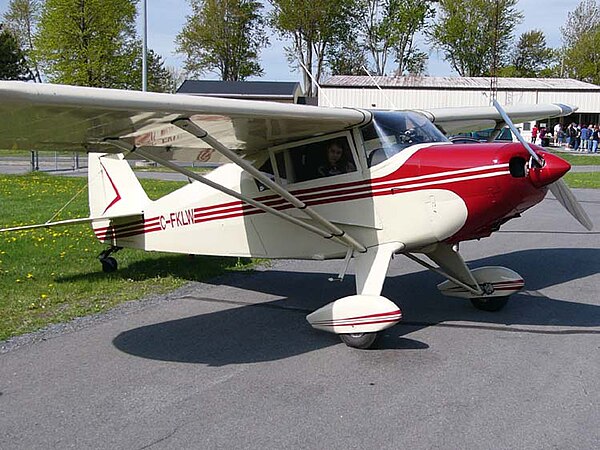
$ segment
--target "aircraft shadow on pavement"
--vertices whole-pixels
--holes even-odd
[[[206,364],[214,366],[277,360],[335,345],[343,345],[337,336],[312,329],[305,319],[306,314],[335,299],[354,293],[354,277],[349,276],[341,283],[329,283],[325,273],[310,273],[270,270],[262,272],[234,274],[212,280],[216,284],[223,284],[241,289],[275,295],[282,299],[268,302],[229,307],[224,310],[150,325],[123,332],[114,339],[113,344],[123,352],[148,359]],[[467,321],[472,324],[497,325],[595,327],[600,326],[600,306],[579,303],[570,301],[523,293],[515,295],[502,311],[494,313],[475,310],[468,300],[443,297],[436,289],[436,284],[443,279],[439,276],[426,270],[387,278],[383,294],[398,304],[404,312],[403,322],[383,332],[374,350],[417,350],[430,348],[427,344],[406,337],[410,332],[443,322]],[[585,277],[600,272],[600,249],[537,249],[526,250],[470,261],[470,266],[505,265],[522,274],[526,281],[525,291],[532,292]],[[219,299],[204,299],[199,292],[198,297],[190,296],[186,300],[219,303]]]
[[[200,281],[226,270],[235,268],[238,262],[245,264],[251,260],[247,258],[241,258],[217,256],[193,256],[181,254],[164,255],[149,257],[143,260],[124,265],[115,272],[106,274],[102,272],[100,263],[90,268],[90,272],[64,276],[56,278],[56,282],[67,282],[85,280],[94,281],[109,278],[116,279],[133,280],[137,281],[151,279],[159,277],[163,278],[172,275],[190,281]]]

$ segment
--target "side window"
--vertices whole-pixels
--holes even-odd
[[[340,175],[357,171],[356,166],[347,137],[343,136],[338,138],[306,144],[287,149],[275,155],[280,179],[286,178],[288,182],[300,182],[325,177]]]
[[[356,165],[348,144],[348,141],[346,137],[345,137],[323,142],[321,148],[321,161],[317,169],[317,177],[325,177],[339,175],[356,171]]]

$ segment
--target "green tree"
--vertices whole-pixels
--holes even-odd
[[[544,33],[540,30],[532,30],[522,34],[514,50],[514,54],[511,61],[511,65],[501,69],[500,76],[523,77],[538,77],[549,76],[553,73],[547,69],[556,65],[556,52],[547,47]]]
[[[311,76],[318,82],[324,74],[328,62],[327,57],[336,54],[334,47],[346,42],[353,31],[353,27],[356,23],[358,9],[356,0],[269,0],[273,8],[271,15],[271,23],[282,37],[290,39],[291,43],[286,49],[290,63],[300,66],[307,96],[314,96],[315,92]]]
[[[358,42],[355,36],[350,36],[346,42],[341,42],[331,46],[327,58],[326,57],[331,75],[365,75],[365,69],[369,71],[369,64],[368,57],[364,49]]]
[[[243,80],[250,76],[262,75],[263,71],[258,60],[260,50],[269,44],[264,29],[265,22],[261,14],[262,6],[260,2],[252,0],[189,0],[193,10],[183,29],[176,37],[177,51],[185,55],[185,70],[191,74],[198,75],[216,70],[222,80],[233,81]]]
[[[384,75],[389,56],[393,54],[397,66],[394,73],[400,75],[417,69],[422,72],[428,56],[416,48],[414,44],[415,34],[423,28],[427,19],[433,16],[434,12],[429,1],[415,0],[360,0],[361,11],[359,24],[365,48],[367,48],[373,60],[375,75]]]
[[[565,74],[569,77],[595,84],[600,84],[600,28],[584,33],[582,33],[572,47],[565,49],[563,62]]]
[[[494,68],[499,68],[506,64],[515,26],[522,20],[523,14],[516,9],[517,0],[440,0],[438,19],[429,33],[429,40],[434,49],[441,50],[445,58],[460,76],[483,76],[490,75]]]
[[[147,58],[147,91],[152,92],[170,93],[174,92],[173,87],[173,81],[170,71],[165,67],[163,58],[152,49],[148,49]],[[126,88],[138,90],[142,89],[142,43],[137,40],[133,52],[135,59],[133,69],[129,74],[130,80],[129,84]]]
[[[402,72],[397,72],[397,76],[405,75],[416,76],[420,76],[425,74],[427,67],[428,57],[427,53],[421,51],[415,48],[405,57],[405,61],[403,69],[399,67],[398,71],[402,70]]]
[[[34,51],[34,36],[39,18],[41,6],[39,0],[11,0],[4,15],[6,26],[13,34],[16,38],[19,46],[23,51],[27,66],[31,72],[31,78],[37,82],[42,82],[40,71],[37,62],[33,57]]]
[[[27,67],[24,54],[19,47],[15,36],[10,31],[6,30],[2,24],[0,24],[0,79],[5,80],[26,80],[30,79],[30,72]]]
[[[580,36],[589,32],[596,30],[600,24],[600,2],[593,0],[582,0],[574,10],[567,12],[567,19],[565,25],[560,28],[562,36],[563,44],[566,49],[571,48],[576,44]]]
[[[165,67],[163,58],[151,49],[149,49],[147,57],[148,71],[148,91],[154,92],[173,93],[173,81],[171,72]],[[141,78],[141,66],[140,68],[140,80]]]
[[[600,2],[593,0],[582,0],[577,7],[568,13],[565,25],[561,28],[563,44],[559,57],[561,61],[560,69],[560,76],[569,77],[597,84],[600,82],[600,50],[598,46],[600,29]]]
[[[119,88],[129,88],[139,84],[131,68],[135,66],[136,51],[131,51],[139,46],[135,35],[136,0],[46,0],[43,7],[37,33],[34,40],[36,57],[42,64],[49,81],[58,83],[85,86]]]

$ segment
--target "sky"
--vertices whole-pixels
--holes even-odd
[[[186,18],[191,12],[188,0],[147,0],[148,8],[148,46],[161,55],[165,61],[166,65],[181,68],[183,64],[183,57],[175,53],[175,38],[185,24]],[[539,0],[521,0],[516,7],[524,13],[524,19],[516,28],[514,36],[518,37],[521,33],[534,29],[541,29],[545,34],[548,46],[557,47],[561,45],[561,38],[560,27],[564,25],[568,11],[578,4],[562,0],[547,0],[543,3]],[[301,78],[299,73],[290,70],[284,52],[285,43],[279,40],[275,35],[270,38],[271,46],[261,52],[261,61],[264,71],[263,77],[254,79],[274,81],[299,81]],[[431,51],[428,67],[428,75],[435,76],[458,76],[444,60],[443,56]],[[0,0],[0,15],[5,13],[10,0]],[[140,0],[138,26],[141,35],[141,0]],[[206,78],[216,79],[216,75],[207,74]],[[423,44],[422,49],[428,50]]]

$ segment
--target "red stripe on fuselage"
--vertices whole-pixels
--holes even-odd
[[[521,144],[493,144],[443,145],[427,147],[418,151],[394,171],[378,178],[295,190],[290,191],[309,206],[337,203],[429,189],[441,189],[453,192],[462,198],[467,206],[468,214],[467,222],[459,232],[447,241],[453,242],[487,236],[502,219],[510,217],[540,201],[545,194],[544,190],[534,188],[527,177],[515,178],[510,175],[507,165],[512,157],[518,156],[528,160],[528,155]],[[264,211],[239,201],[225,203],[194,208],[194,224],[259,214]],[[278,210],[286,210],[294,207],[277,195],[264,195],[254,199]],[[137,234],[148,232],[140,229]]]

